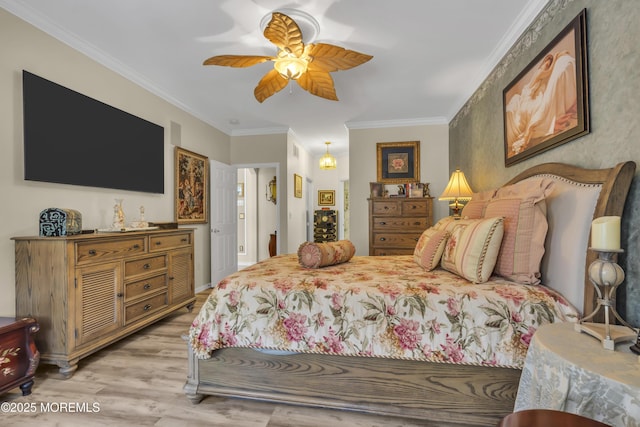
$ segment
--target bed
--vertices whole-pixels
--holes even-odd
[[[429,235],[431,244],[446,231],[441,262],[427,268],[412,256],[378,257],[355,256],[346,262],[313,269],[301,267],[295,254],[277,256],[229,276],[215,287],[192,324],[189,334],[189,370],[184,392],[194,404],[208,395],[229,396],[415,418],[454,425],[493,425],[513,409],[521,369],[531,335],[543,323],[574,321],[594,308],[594,293],[585,271],[595,256],[587,249],[592,218],[607,215],[620,215],[636,168],[634,162],[625,162],[608,169],[589,170],[558,163],[541,164],[523,172],[495,191],[475,195],[466,213],[472,217],[465,228],[445,218],[422,236]],[[521,241],[540,241],[540,231],[525,235],[499,214],[507,202],[530,187],[544,188],[544,198],[535,202],[537,216],[544,212],[543,246],[537,274],[496,275],[505,269],[505,258],[522,265]],[[450,242],[480,236],[481,224],[486,230],[478,257],[459,258]],[[497,253],[494,267],[487,261],[493,251]]]

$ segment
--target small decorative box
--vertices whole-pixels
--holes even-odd
[[[82,230],[82,222],[81,213],[75,210],[69,209],[49,208],[42,211],[39,216],[39,235],[48,237],[57,236],[63,236],[80,234]]]

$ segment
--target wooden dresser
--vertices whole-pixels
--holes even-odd
[[[433,198],[369,198],[369,255],[408,255],[413,253],[416,244],[423,231],[433,225]]]
[[[33,378],[39,361],[39,353],[34,343],[33,334],[38,331],[38,324],[34,319],[28,318],[20,319],[0,317],[0,394],[19,386],[24,396],[31,394],[31,389],[34,382]]]
[[[57,364],[61,375],[68,378],[73,374],[80,359],[148,325],[185,306],[191,311],[195,302],[193,252],[193,229],[174,229],[117,233],[101,233],[59,237],[15,237],[16,289],[16,316],[36,318],[41,328],[35,340],[43,363]]]

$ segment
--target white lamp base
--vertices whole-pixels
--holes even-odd
[[[631,341],[635,341],[637,337],[637,333],[633,330],[625,326],[619,325],[609,325],[610,333],[608,338],[607,336],[606,329],[607,325],[598,323],[584,322],[579,324],[575,324],[574,328],[578,332],[584,332],[592,336],[601,340],[604,349],[611,350],[615,350],[615,344],[619,342]]]

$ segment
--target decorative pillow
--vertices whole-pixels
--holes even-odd
[[[536,284],[540,282],[540,264],[545,251],[545,240],[548,228],[545,198],[553,191],[554,183],[550,178],[530,179],[498,189],[494,198],[488,202],[484,216],[489,217],[504,216],[504,236],[495,269],[496,274],[513,281],[525,284]]]
[[[475,193],[473,193],[472,198],[469,202],[467,202],[461,212],[461,217],[466,218],[472,219],[476,219],[483,218],[485,209],[490,199],[495,195],[496,191],[494,188],[493,190],[489,190]]]
[[[487,281],[492,274],[498,254],[504,231],[503,218],[498,218],[474,219],[461,219],[447,224],[446,229],[450,229],[451,234],[446,244],[442,257],[441,267],[474,283],[482,283]]]
[[[424,269],[429,272],[438,266],[445,246],[450,233],[445,230],[438,230],[432,227],[423,232],[415,247],[414,254],[414,261]]]
[[[343,263],[348,261],[355,255],[355,248],[351,241],[347,240],[341,240],[336,242],[327,242],[323,243],[305,242],[300,245],[297,252],[300,265],[307,268],[316,268]]]

